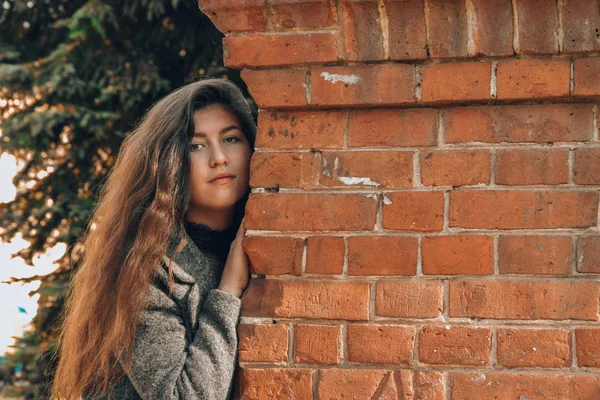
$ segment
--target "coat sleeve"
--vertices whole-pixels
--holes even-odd
[[[165,399],[226,399],[231,383],[234,371],[238,344],[237,339],[237,326],[241,305],[241,299],[218,289],[213,289],[208,292],[198,316],[198,326],[192,341],[189,340],[179,307],[167,295],[159,286],[151,285],[149,303],[142,313],[135,336],[131,369],[127,374],[129,379],[143,400]]]

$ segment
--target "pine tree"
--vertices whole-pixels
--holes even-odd
[[[53,358],[58,322],[66,287],[82,253],[80,239],[95,205],[100,187],[113,164],[123,139],[149,107],[168,92],[201,76],[227,77],[246,90],[238,73],[222,66],[221,34],[200,11],[195,0],[0,0],[0,151],[12,154],[25,164],[13,181],[18,190],[14,201],[0,205],[0,235],[5,243],[19,233],[32,245],[17,254],[30,264],[33,257],[60,242],[66,243],[68,249],[55,273],[45,276],[32,276],[24,281],[40,280],[38,311],[33,321],[33,330],[18,341],[15,354],[7,358],[7,364],[22,362],[30,374],[32,398],[44,397],[56,362]]]

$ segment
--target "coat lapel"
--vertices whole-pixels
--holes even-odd
[[[175,283],[173,289],[173,297],[184,314],[184,318],[189,325],[188,333],[193,336],[192,332],[196,331],[199,311],[202,305],[202,300],[210,289],[217,286],[220,279],[220,274],[210,266],[207,257],[193,242],[189,236],[176,225],[174,232],[167,246],[167,253],[163,258],[162,266],[158,270],[158,279],[162,281],[165,287],[169,288],[169,280],[168,267],[170,263]],[[171,261],[170,258],[179,244],[181,234],[185,235],[187,241],[182,250]]]

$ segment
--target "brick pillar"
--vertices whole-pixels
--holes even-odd
[[[600,399],[600,337],[599,318],[600,272],[599,198],[600,178],[600,142],[598,136],[598,102],[600,95],[600,56],[600,0],[399,0],[359,1],[201,0],[201,8],[224,34],[225,64],[239,69],[260,109],[256,152],[251,165],[252,194],[247,207],[248,249],[255,275],[243,300],[238,391],[246,399],[469,399]]]

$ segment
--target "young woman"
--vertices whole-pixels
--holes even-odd
[[[52,393],[58,398],[165,399],[223,399],[231,396],[237,349],[237,326],[242,294],[249,281],[248,259],[242,249],[244,208],[249,192],[249,165],[254,146],[256,127],[250,107],[237,87],[226,80],[208,79],[189,84],[173,92],[154,105],[124,143],[104,188],[85,241],[85,256],[72,281],[66,301],[63,329],[59,337],[59,360]]]

